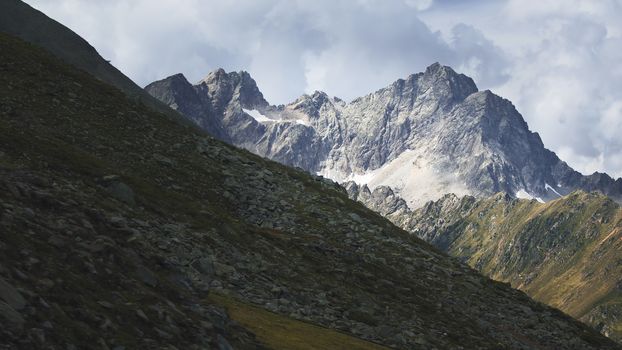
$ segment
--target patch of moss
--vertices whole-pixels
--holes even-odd
[[[273,313],[267,310],[238,301],[229,296],[213,293],[208,297],[208,301],[225,307],[232,319],[251,330],[266,347],[276,350],[317,350],[321,349],[348,350],[379,350],[388,348],[333,330]]]

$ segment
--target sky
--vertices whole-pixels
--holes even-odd
[[[193,83],[217,68],[249,71],[270,104],[287,104],[302,94],[320,90],[347,100],[378,90],[396,80],[421,71],[434,62],[439,62],[473,78],[481,90],[488,89],[513,102],[532,130],[539,133],[545,145],[578,171],[588,175],[598,170],[616,177],[622,176],[622,30],[622,0],[289,0],[114,0],[100,1],[78,0],[25,0],[31,5],[72,29],[92,44],[100,54],[141,86],[176,73],[182,73]]]

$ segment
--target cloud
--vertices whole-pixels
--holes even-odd
[[[400,2],[387,3],[381,7],[379,2],[368,3],[364,6],[352,7],[350,2],[330,2],[331,13],[323,9],[313,16],[323,19],[315,24],[327,37],[329,44],[320,50],[305,53],[303,61],[307,91],[322,90],[346,99],[351,99],[387,85],[394,80],[422,70],[428,65],[436,61],[449,62],[453,56],[453,52],[449,45],[443,41],[438,33],[433,33],[416,15],[418,11]]]
[[[561,1],[543,0],[540,6],[527,7],[516,1],[510,1],[507,5],[505,15],[507,23],[524,34],[516,49],[507,46],[506,50],[514,55],[510,79],[498,89],[514,101],[533,129],[539,131],[546,145],[559,153],[561,157],[574,167],[583,172],[605,171],[615,176],[622,176],[622,143],[619,136],[622,132],[622,80],[622,44],[619,18],[622,13],[619,3],[614,1],[591,2],[581,1]]]
[[[618,135],[622,135],[622,112],[619,107],[622,99],[622,23],[618,20],[622,15],[621,1],[539,0],[537,6],[529,6],[522,0],[509,0],[503,2],[477,1],[441,6],[437,3],[421,17],[430,27],[440,31],[448,39],[466,25],[474,28],[500,52],[492,56],[505,60],[503,74],[487,78],[485,74],[472,73],[481,87],[489,88],[512,101],[534,131],[538,131],[546,145],[576,169],[587,174],[597,171],[605,171],[614,176],[622,176],[622,144]],[[477,43],[477,35],[470,35],[466,45]],[[499,64],[498,60],[490,59],[487,64]],[[460,68],[467,72],[473,69],[468,66]],[[464,54],[468,49],[457,47]],[[475,52],[487,51],[476,47]],[[486,67],[494,71],[499,69]]]
[[[26,0],[30,4],[73,29],[94,45],[104,56],[141,85],[181,71],[192,81],[198,81],[210,71],[220,67],[229,70],[248,70],[271,103],[288,103],[303,93],[318,89],[348,100],[385,86],[397,79],[422,70],[437,60],[473,77],[480,89],[489,89],[513,101],[532,129],[540,133],[546,146],[556,152],[572,166],[583,172],[606,171],[617,176],[622,175],[622,144],[618,139],[622,132],[622,23],[622,6],[619,0],[586,1],[582,0],[539,0],[536,6],[517,0],[494,1],[420,0],[236,0],[224,1],[186,0],[182,3],[175,0],[119,0],[97,1],[65,0]]]
[[[405,3],[409,6],[421,11],[425,10],[429,8],[433,5],[433,0],[405,0]]]
[[[495,56],[501,54],[475,28],[464,26],[449,43],[419,19],[419,14],[436,4],[431,0],[321,0],[315,1],[251,0],[213,1],[186,0],[181,7],[178,1],[114,0],[103,2],[72,0],[29,0],[31,4],[75,30],[86,38],[120,69],[142,85],[181,71],[192,81],[197,81],[210,71],[220,67],[230,70],[249,70],[270,102],[275,103],[288,103],[304,92],[320,90],[349,100],[387,85],[395,80],[423,70],[436,61],[465,69],[484,80],[496,81],[500,77],[491,73],[503,68],[503,60]]]
[[[459,23],[451,28],[451,43],[453,51],[457,53],[459,57],[456,67],[457,70],[472,77],[480,86],[497,86],[507,81],[510,77],[507,72],[509,68],[509,63],[503,51],[490,40],[486,38],[482,32],[474,27],[463,23]]]

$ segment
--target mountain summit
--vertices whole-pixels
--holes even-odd
[[[622,200],[622,179],[615,180],[605,174],[583,175],[574,170],[544,146],[538,134],[530,131],[527,124],[511,102],[488,91],[479,91],[472,79],[438,63],[434,63],[423,72],[395,81],[387,87],[347,103],[322,92],[304,95],[286,106],[269,106],[248,72],[226,73],[221,69],[211,73],[195,86],[176,75],[146,86],[149,93],[181,112],[217,137],[258,154],[341,182],[351,180],[371,187],[388,186],[414,209],[451,191],[459,195],[487,196],[501,191],[520,198],[532,198],[544,201],[554,199],[578,189],[599,191],[617,200]]]

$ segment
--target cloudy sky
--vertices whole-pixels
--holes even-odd
[[[582,173],[605,171],[617,177],[622,175],[622,7],[622,0],[472,0],[179,0],[115,0],[99,1],[77,0],[26,0],[30,4],[66,25],[88,40],[107,59],[141,85],[180,72],[194,83],[216,68],[249,71],[270,103],[277,104],[290,102],[303,93],[320,90],[347,100],[381,88],[399,78],[424,70],[426,66],[438,61],[474,78],[480,89],[489,89],[513,102],[534,131],[539,132],[546,146]]]

